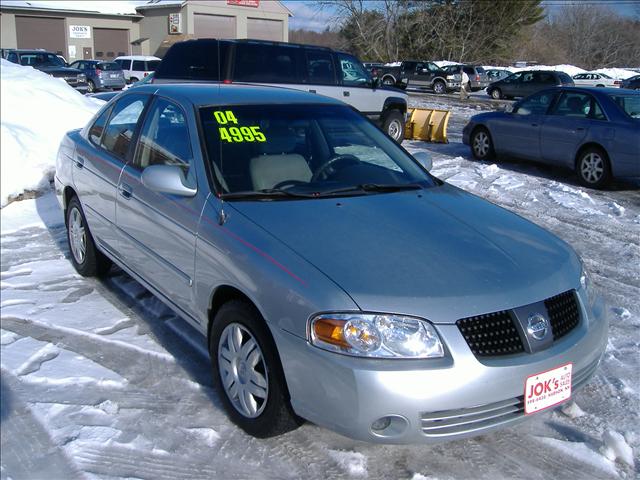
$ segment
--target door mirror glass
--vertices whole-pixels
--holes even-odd
[[[142,184],[147,188],[154,191],[164,193],[188,197],[194,196],[197,192],[196,188],[187,186],[183,168],[177,165],[152,165],[145,168],[142,173],[141,178]]]
[[[428,152],[424,151],[421,151],[414,154],[413,153],[413,158],[424,167],[427,171],[431,170],[433,165],[431,156]]]

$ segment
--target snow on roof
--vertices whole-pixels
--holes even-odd
[[[0,206],[6,205],[9,199],[28,191],[36,191],[47,189],[53,176],[58,148],[65,133],[70,130],[83,127],[104,102],[84,96],[72,88],[62,79],[55,78],[31,67],[18,65],[1,59],[0,64],[0,128],[2,141],[0,145]]]

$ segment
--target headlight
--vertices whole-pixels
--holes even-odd
[[[86,75],[84,74],[78,74],[77,77],[77,82],[78,82],[82,83],[86,81]]]
[[[313,318],[310,325],[310,342],[317,347],[327,350],[355,356],[378,358],[439,358],[444,356],[444,351],[442,343],[434,327],[427,321],[405,316],[380,314],[341,313],[339,314],[322,314]]]
[[[590,276],[583,263],[580,279],[580,285],[586,296],[589,307],[593,308],[597,298],[598,294],[597,290],[594,285]]]

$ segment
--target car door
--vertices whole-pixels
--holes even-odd
[[[427,63],[418,62],[416,66],[411,76],[408,84],[422,89],[431,87],[433,77],[433,73],[429,69]]]
[[[499,81],[496,86],[501,90],[503,95],[509,97],[515,97],[519,95],[519,86],[522,80],[524,72],[518,72],[511,75],[504,79]]]
[[[337,86],[335,66],[331,52],[313,49],[306,49],[305,54],[305,79],[306,87],[309,92],[326,96],[333,97],[338,93],[339,87]]]
[[[495,146],[498,152],[513,155],[520,158],[535,160],[540,160],[540,129],[545,115],[555,96],[552,92],[546,91],[534,95],[519,102],[515,105],[512,113],[504,115],[492,121],[491,130]]]
[[[122,251],[132,269],[174,304],[191,316],[195,316],[192,300],[192,290],[194,274],[194,252],[199,218],[207,193],[201,190],[189,197],[155,191],[145,186],[142,179],[145,169],[154,165],[170,165],[179,167],[183,173],[183,183],[197,190],[197,176],[192,145],[197,145],[196,132],[188,125],[186,112],[176,103],[163,97],[156,97],[146,113],[132,161],[125,166],[119,184],[116,209],[118,226],[122,233]]]
[[[584,141],[589,132],[593,122],[601,123],[606,122],[606,118],[595,98],[587,93],[571,91],[561,93],[558,100],[545,119],[541,129],[541,148],[542,160],[548,163],[557,164],[573,168],[577,150]]]
[[[119,257],[119,237],[116,227],[115,201],[117,188],[122,170],[128,158],[130,143],[139,117],[149,97],[145,95],[133,94],[122,98],[112,107],[104,111],[89,128],[87,138],[78,142],[73,159],[73,181],[82,204],[87,221],[96,240],[103,248]]]

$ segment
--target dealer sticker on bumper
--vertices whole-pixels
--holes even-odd
[[[560,403],[570,398],[571,394],[572,372],[573,363],[569,363],[556,368],[529,376],[526,381],[525,386],[525,414],[535,413]]]

